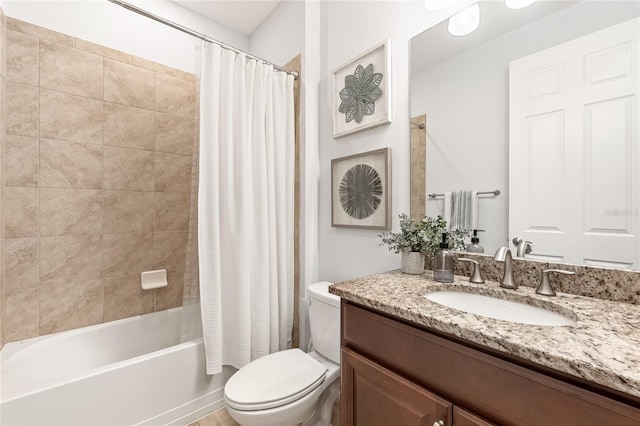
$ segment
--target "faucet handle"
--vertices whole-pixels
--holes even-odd
[[[484,278],[482,276],[479,262],[475,260],[467,258],[458,258],[457,260],[465,262],[468,262],[473,263],[474,266],[472,274],[470,277],[469,281],[473,283],[476,283],[481,284],[485,282]]]
[[[548,269],[543,271],[540,284],[536,290],[537,294],[548,296],[553,296],[557,295],[550,283],[549,276],[550,273],[557,273],[567,275],[575,275],[575,272],[557,269]]]

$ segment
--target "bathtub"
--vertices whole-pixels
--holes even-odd
[[[184,311],[182,307],[169,310],[6,344],[0,352],[0,424],[4,426],[21,425],[57,425],[71,426],[106,425],[185,425],[223,406],[223,386],[234,371],[230,368],[215,376],[209,376],[204,373],[204,349],[201,337],[181,344],[180,340]]]

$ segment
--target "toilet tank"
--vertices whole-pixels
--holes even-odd
[[[314,350],[326,358],[340,365],[340,297],[329,293],[328,288],[332,283],[328,282],[319,282],[309,286],[308,290],[309,308],[309,317],[311,334]]]

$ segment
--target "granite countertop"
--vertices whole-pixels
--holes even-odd
[[[500,288],[497,282],[488,281],[484,284],[471,284],[466,277],[456,276],[453,283],[440,283],[432,280],[429,273],[418,275],[402,274],[399,270],[346,281],[330,286],[330,292],[350,301],[460,338],[476,344],[530,361],[640,398],[640,306],[563,293],[558,293],[556,297],[539,296],[531,287],[521,287],[514,291]],[[546,308],[566,315],[577,321],[574,325],[556,326],[539,326],[513,323],[481,316],[446,307],[422,297],[425,293],[452,289],[493,296]]]

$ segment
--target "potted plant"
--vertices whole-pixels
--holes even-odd
[[[423,244],[422,251],[427,258],[432,258],[434,254],[440,250],[440,243],[442,240],[442,234],[446,234],[446,238],[449,244],[450,249],[454,251],[462,251],[465,249],[464,238],[465,234],[463,231],[451,230],[447,230],[447,221],[440,215],[434,218],[426,216],[422,219],[420,228],[421,228]]]
[[[416,220],[403,213],[399,215],[400,221],[400,232],[391,232],[379,234],[382,239],[381,245],[387,245],[389,250],[401,254],[401,272],[412,274],[420,274],[424,272],[425,255],[430,258],[439,250],[439,245],[443,233],[448,234],[448,239],[453,250],[460,250],[464,249],[463,233],[458,231],[447,231],[447,223],[442,216],[433,217],[425,217],[421,220]]]

